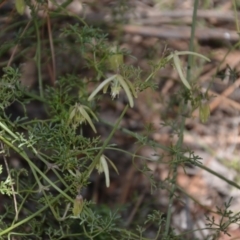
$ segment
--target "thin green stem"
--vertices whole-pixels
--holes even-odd
[[[69,186],[65,181],[54,167],[54,165],[52,168],[50,167],[49,166],[50,163],[46,160],[45,159],[45,158],[40,155],[42,155],[46,157],[48,156],[44,155],[46,154],[41,153],[37,154],[37,157],[45,163],[49,169],[51,169],[58,178],[62,184],[64,184],[65,187],[68,187]]]
[[[129,106],[127,105],[126,105],[123,111],[118,120],[114,126],[111,132],[106,140],[105,140],[101,149],[90,165],[88,169],[88,173],[87,176],[89,176],[95,167],[97,163],[98,163],[100,158],[108,144],[112,138],[114,134],[117,130],[121,121],[123,118]]]
[[[180,157],[183,159],[188,159],[190,163],[199,167],[209,172],[219,178],[223,180],[232,186],[236,187],[236,188],[240,189],[240,185],[224,177],[218,173],[203,165],[194,161],[189,160],[187,157],[182,154],[179,154],[179,158]],[[171,148],[155,142],[155,141],[148,139],[146,139],[146,145],[149,145],[155,148],[159,148],[169,153],[171,152]],[[136,137],[136,133],[133,132],[127,129],[122,127],[118,127],[118,129],[127,134],[137,139]],[[113,127],[114,125],[108,122],[101,119],[99,121],[109,126]],[[119,150],[117,151],[121,151],[123,150]]]
[[[34,185],[33,184],[29,190],[28,189],[26,195],[21,202],[21,203],[18,208],[18,212],[20,213],[21,209],[22,209],[24,204],[29,196],[33,191],[30,190],[32,190],[36,187],[38,183],[36,182]],[[16,219],[14,219],[12,223],[12,226],[16,221]],[[19,193],[21,192],[17,191],[19,195]]]
[[[43,86],[43,82],[41,70],[41,42],[39,30],[38,21],[35,17],[33,21],[34,21],[35,28],[37,39],[37,47],[34,59],[35,59],[37,67],[38,75],[39,92],[41,98],[45,97],[44,96]]]
[[[238,13],[237,9],[236,0],[231,1],[233,2],[234,14],[236,25],[237,33],[240,33],[240,30],[238,20]]]
[[[174,198],[174,194],[177,188],[176,179],[177,181],[177,176],[178,162],[181,162],[182,154],[176,153],[176,157],[175,155],[176,161],[173,162],[176,162],[173,167],[173,171],[171,183],[172,184],[171,187],[170,192],[168,209],[167,214],[165,229],[165,233],[164,234],[166,238],[168,236],[171,223],[172,209]],[[182,117],[181,122],[180,130],[176,147],[177,147],[177,150],[182,148],[184,131],[185,125],[185,118]],[[185,106],[186,105],[183,105],[183,109]]]
[[[39,210],[28,217],[27,217],[21,221],[9,227],[8,228],[1,231],[0,232],[0,236],[2,236],[6,234],[16,228],[29,221],[36,216],[38,216],[39,215],[49,207],[50,206],[46,205],[40,209]],[[62,195],[60,194],[55,197],[55,198],[48,202],[51,204],[54,204]],[[66,194],[68,192],[71,187],[70,185],[66,190],[65,188],[64,194]]]
[[[157,66],[149,75],[145,80],[145,82],[148,82],[153,76],[154,78],[154,76],[160,68],[162,68],[165,64],[166,63],[162,62],[162,59],[161,59],[158,64]]]
[[[37,178],[36,172],[38,172],[45,181],[46,181],[55,189],[71,202],[73,202],[73,199],[72,199],[64,192],[58,187],[46,176],[45,175],[29,158],[24,151],[19,150],[19,149],[6,139],[4,137],[0,136],[0,140],[1,140],[7,145],[15,151],[22,157],[27,161],[32,170],[37,182],[38,176]],[[40,185],[39,187],[41,187]]]
[[[173,167],[173,171],[171,183],[172,184],[170,192],[168,209],[167,211],[167,215],[165,229],[164,235],[166,238],[169,234],[170,224],[171,226],[172,207],[174,198],[174,194],[176,190],[177,186],[176,183],[178,164],[179,160],[181,160],[182,156],[181,156],[177,153],[175,157],[176,158],[176,162]],[[195,0],[194,5],[194,7],[192,21],[191,36],[189,50],[191,52],[193,52],[194,44],[194,37],[195,33],[196,21],[198,5],[198,0]],[[182,148],[184,132],[185,124],[185,119],[183,116],[181,119],[180,131],[178,136],[177,149],[181,149]],[[187,80],[189,83],[190,77],[190,69],[191,69],[193,57],[191,53],[188,57],[188,64],[190,68],[188,68],[187,75]],[[180,111],[184,113],[187,107],[187,106],[183,101],[182,106]]]
[[[226,182],[230,185],[236,187],[238,189],[240,189],[240,185],[237,184],[237,183],[226,178],[219,173],[218,173],[207,167],[199,163],[196,162],[192,163],[196,166],[197,166],[205,170],[219,178]]]
[[[148,139],[146,139],[147,143],[145,144],[148,144],[157,148],[160,148],[165,151],[170,152],[170,148],[161,144],[155,142],[155,141]],[[133,138],[138,139],[138,134],[135,133],[127,129],[122,127],[118,127],[118,129],[127,134],[130,136],[135,137]],[[114,127],[115,125],[108,122],[102,119],[99,119],[100,122],[104,123],[104,124],[109,126]]]
[[[197,12],[199,1],[197,0],[194,1],[194,6],[192,20],[191,32],[191,36],[189,46],[189,51],[192,52],[194,51],[194,39],[196,26],[197,18]],[[189,83],[191,76],[191,71],[193,64],[193,55],[188,55],[188,63],[187,76],[187,80]]]

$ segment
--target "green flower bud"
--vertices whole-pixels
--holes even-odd
[[[74,216],[77,217],[79,216],[82,211],[83,207],[84,204],[82,195],[80,194],[78,194],[75,199],[74,202],[72,211]]]
[[[25,0],[15,0],[15,5],[17,12],[21,15],[23,15],[26,5]]]
[[[108,57],[109,69],[114,71],[118,71],[120,67],[123,63],[123,55],[121,54],[114,54]]]
[[[111,55],[107,58],[108,62],[109,70],[118,71],[121,65],[123,65],[123,54],[118,52],[116,48],[117,47],[112,47],[111,51],[112,51]]]
[[[210,115],[210,108],[208,103],[203,103],[205,104],[201,104],[199,108],[199,113],[201,122],[204,123],[207,121]]]

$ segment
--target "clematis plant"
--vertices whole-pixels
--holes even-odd
[[[75,129],[80,125],[83,123],[88,122],[91,127],[96,134],[96,129],[91,119],[92,116],[97,122],[99,120],[89,107],[86,106],[79,103],[77,103],[72,107],[70,109],[70,113],[68,121],[68,123],[72,125]]]
[[[137,98],[137,95],[135,90],[132,84],[128,79],[124,79],[120,74],[115,74],[104,80],[91,94],[88,99],[88,101],[91,101],[98,92],[103,89],[103,93],[106,93],[109,86],[111,86],[111,93],[112,99],[115,99],[119,94],[122,88],[123,88],[128,98],[129,103],[130,107],[133,107],[134,106],[133,97]]]
[[[187,51],[183,51],[179,52],[177,51],[173,51],[167,58],[167,62],[173,60],[173,63],[179,75],[182,82],[185,85],[186,89],[187,87],[190,91],[191,87],[187,80],[184,76],[182,69],[181,62],[179,58],[179,55],[194,55],[202,58],[206,60],[206,61],[210,61],[210,59],[201,54],[199,54],[195,52]]]
[[[99,162],[97,163],[96,168],[98,170],[99,174],[103,172],[104,172],[105,175],[106,187],[109,187],[110,185],[109,169],[108,167],[107,160],[118,174],[118,171],[116,167],[112,161],[104,155],[103,154],[100,158]]]
[[[130,107],[133,107],[134,103],[133,101],[133,97],[137,98],[137,95],[133,85],[129,80],[125,78],[119,73],[120,71],[120,67],[123,66],[123,55],[118,49],[116,46],[114,46],[110,48],[110,54],[108,58],[107,59],[107,63],[109,70],[110,70],[116,73],[117,74],[112,75],[106,79],[94,90],[90,96],[89,95],[88,101],[90,101],[94,98],[97,93],[103,89],[103,92],[105,95],[110,85],[111,89],[111,95],[112,99],[114,99],[119,95],[121,90],[124,89],[128,99]]]

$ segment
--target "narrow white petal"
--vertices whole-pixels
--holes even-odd
[[[82,115],[87,121],[95,133],[97,132],[95,126],[93,124],[91,119],[85,109],[81,106],[81,108],[79,110]]]
[[[106,79],[94,90],[90,96],[89,95],[88,101],[91,101],[98,92],[103,88],[104,88],[104,86],[113,80],[116,76],[117,75],[114,75]]]
[[[178,73],[180,77],[180,78],[185,86],[189,89],[191,89],[191,87],[186,79],[183,74],[180,64],[180,60],[177,54],[174,54],[173,57],[173,61]]]
[[[177,54],[175,55],[194,55],[199,57],[205,59],[205,60],[210,62],[211,60],[203,55],[195,52],[187,51],[180,51],[182,52],[177,52],[173,55]]]
[[[109,171],[107,162],[103,154],[100,159],[101,163],[105,176],[105,178],[106,186],[109,187],[110,185]]]
[[[121,85],[125,91],[126,94],[128,98],[130,107],[133,107],[134,106],[133,97],[128,85],[127,84],[122,77],[123,76],[117,75],[117,77]]]

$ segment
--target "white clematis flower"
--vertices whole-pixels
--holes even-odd
[[[89,95],[88,101],[91,101],[98,92],[102,89],[103,89],[103,93],[106,93],[109,86],[110,84],[111,86],[111,93],[112,99],[113,99],[118,96],[122,88],[123,88],[128,98],[129,103],[130,107],[133,107],[134,106],[133,97],[137,98],[137,95],[135,90],[132,84],[129,80],[125,79],[119,74],[115,74],[106,79],[94,90],[90,96]]]
[[[177,71],[179,75],[181,80],[185,86],[186,87],[189,89],[191,89],[191,87],[186,78],[184,77],[181,65],[181,62],[179,58],[179,55],[194,55],[202,58],[206,60],[206,61],[210,61],[210,59],[201,54],[199,54],[195,52],[188,51],[184,51],[178,52],[179,51],[174,51],[174,52],[170,54],[167,58],[167,61],[173,60],[174,66],[175,66]]]
[[[75,129],[80,125],[83,123],[88,122],[88,123],[91,127],[94,132],[96,133],[96,129],[91,119],[92,118],[93,118],[97,121],[99,120],[89,107],[86,106],[79,103],[77,103],[72,107],[71,107],[69,116],[68,123],[72,125]]]
[[[110,185],[109,168],[108,169],[107,159],[108,161],[117,173],[118,173],[118,171],[116,167],[111,160],[104,155],[103,154],[100,158],[100,159],[97,165],[96,164],[96,168],[100,174],[101,173],[104,172],[105,176],[105,178],[106,186],[109,187]]]

